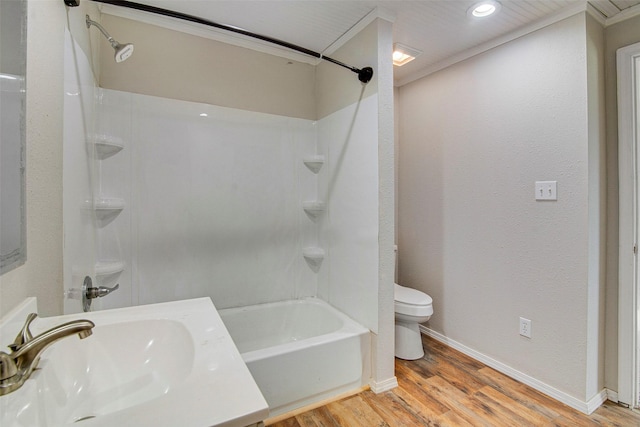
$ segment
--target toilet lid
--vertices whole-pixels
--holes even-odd
[[[418,290],[401,286],[395,283],[394,300],[405,304],[418,305],[423,306],[432,304],[432,298],[428,295]]]

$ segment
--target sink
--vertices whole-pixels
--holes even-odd
[[[96,324],[90,337],[80,341],[75,335],[59,341],[44,351],[38,368],[20,389],[0,398],[0,423],[3,427],[42,426],[174,426],[188,427],[223,426],[246,426],[261,421],[269,415],[267,405],[209,298],[189,300],[80,314],[36,319],[30,327],[34,335],[61,323],[82,318],[90,319]],[[8,333],[2,333],[2,343],[7,340]]]

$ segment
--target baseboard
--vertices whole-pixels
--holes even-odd
[[[574,397],[511,367],[462,344],[424,326],[420,324],[420,329],[422,333],[435,339],[475,359],[500,372],[535,389],[540,392],[557,400],[585,414],[590,414],[598,408],[609,396],[609,392],[606,388],[588,401],[583,401]]]
[[[587,402],[587,409],[586,414],[590,414],[603,404],[604,402],[608,400],[608,389],[603,389],[593,397]]]
[[[619,402],[618,393],[615,391],[608,389],[606,389],[607,393],[607,399],[613,402],[617,403]]]
[[[370,388],[374,393],[378,394],[392,389],[398,386],[397,378],[394,375],[394,377],[381,381],[376,382],[372,380],[370,383]]]

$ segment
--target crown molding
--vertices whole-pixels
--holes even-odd
[[[587,10],[587,12],[605,27],[610,26],[634,17],[640,15],[640,4],[634,6],[621,11],[612,3],[608,0],[589,0]]]
[[[619,8],[609,0],[588,0],[590,5],[602,14],[605,18],[607,17],[611,17],[615,15],[620,12]]]
[[[624,10],[615,15],[611,17],[606,19],[605,27],[607,27],[637,16],[640,15],[640,4],[634,6]]]
[[[331,55],[350,40],[357,34],[377,19],[382,19],[392,23],[395,22],[396,17],[394,13],[386,9],[380,7],[376,7],[359,21],[321,53],[325,56]]]
[[[589,2],[588,4],[587,2],[586,12],[605,28],[606,25],[606,21],[607,19],[605,15],[597,8],[592,4]]]

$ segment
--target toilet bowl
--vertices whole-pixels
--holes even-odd
[[[395,331],[395,357],[407,360],[414,360],[422,358],[424,355],[419,327],[419,323],[427,322],[433,313],[432,298],[428,295],[415,289],[405,287],[395,284],[394,291]]]

